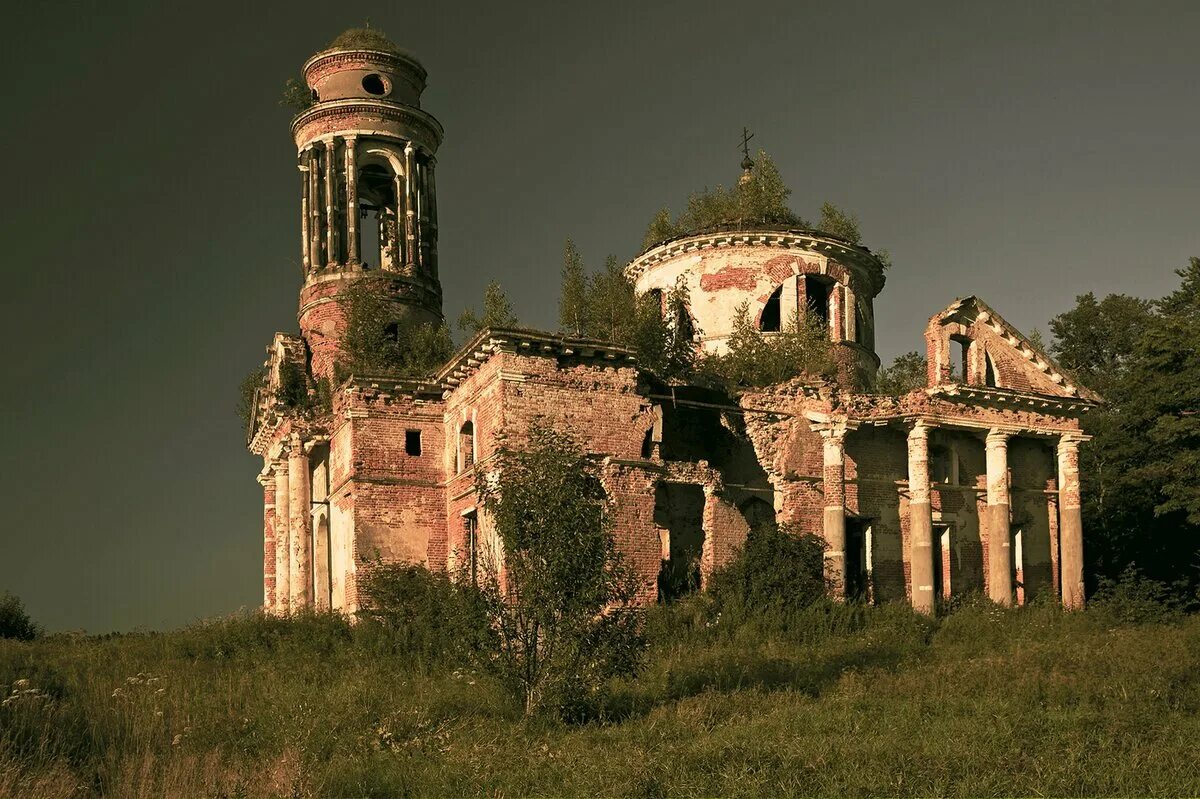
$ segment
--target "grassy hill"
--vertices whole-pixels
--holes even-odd
[[[189,797],[484,796],[1045,795],[1200,795],[1200,617],[1129,618],[1118,606],[1065,615],[1052,605],[1005,611],[981,603],[964,607],[933,624],[901,607],[816,606],[786,620],[724,629],[685,605],[650,615],[647,665],[637,678],[615,683],[593,722],[522,721],[521,708],[484,676],[459,668],[421,662],[378,633],[321,615],[286,622],[253,615],[195,626],[175,632],[91,637],[53,636],[29,643],[0,641],[0,797]]]

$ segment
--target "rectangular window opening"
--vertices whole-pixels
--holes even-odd
[[[419,456],[422,454],[421,431],[417,430],[407,430],[405,434],[405,450],[407,455],[412,456]]]

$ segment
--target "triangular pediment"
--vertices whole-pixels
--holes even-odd
[[[932,360],[936,356],[937,364],[934,371],[938,385],[957,382],[973,385],[983,385],[1048,396],[1077,398],[1093,402],[1102,401],[1099,396],[1081,384],[1040,347],[1008,322],[979,297],[971,296],[958,300],[931,318],[926,334]],[[968,346],[966,366],[956,372],[950,365],[950,343],[956,341]]]

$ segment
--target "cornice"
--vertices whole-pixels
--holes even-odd
[[[707,232],[676,238],[655,246],[632,260],[625,268],[627,278],[636,281],[645,271],[661,262],[694,252],[731,247],[764,246],[805,251],[831,258],[841,263],[857,266],[870,285],[874,296],[882,290],[885,280],[883,264],[867,249],[825,233],[806,230],[763,229],[759,230],[736,230]]]
[[[433,116],[415,107],[381,99],[352,98],[320,102],[302,112],[292,120],[291,129],[294,140],[304,126],[327,117],[354,113],[378,115],[384,119],[399,122],[418,135],[418,142],[432,153],[441,143],[444,133],[442,126]]]

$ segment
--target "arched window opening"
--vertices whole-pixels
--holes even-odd
[[[467,420],[460,429],[458,440],[458,471],[463,471],[471,467],[475,462],[475,440],[473,423]]]
[[[989,387],[998,387],[997,375],[991,355],[985,352],[984,356],[985,362],[985,385]]]
[[[752,530],[776,523],[775,511],[771,503],[759,497],[751,497],[738,505],[738,509],[748,526]]]
[[[971,340],[961,336],[951,336],[949,343],[949,362],[950,378],[952,382],[966,383],[969,372],[969,365],[968,358]]]
[[[828,331],[830,318],[830,299],[832,284],[818,276],[806,275],[804,279],[804,287],[807,312],[811,318],[815,319],[821,328]]]
[[[376,163],[370,163],[360,170],[357,182],[360,225],[360,242],[361,260],[365,268],[384,269],[389,270],[394,269],[398,258],[398,240],[396,184],[395,175],[389,167]]]
[[[759,329],[764,332],[779,332],[781,328],[781,301],[783,286],[781,285],[775,289],[767,300],[760,315]]]
[[[688,308],[684,302],[676,296],[673,296],[666,313],[666,320],[675,342],[690,342],[694,340],[695,334],[695,326]]]

